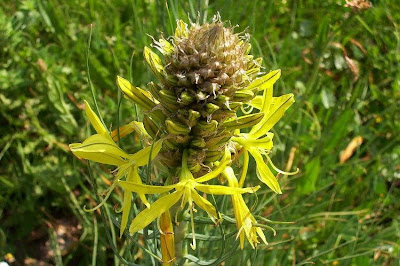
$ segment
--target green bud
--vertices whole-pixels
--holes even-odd
[[[188,105],[195,101],[195,97],[191,95],[186,91],[185,91],[181,93],[180,98],[180,103],[184,105]]]
[[[208,98],[208,95],[201,91],[200,91],[196,93],[196,99],[199,101],[204,100]]]
[[[207,163],[214,162],[220,160],[224,153],[224,151],[207,151],[205,161]]]
[[[177,104],[177,98],[173,92],[169,90],[168,90],[163,89],[159,91],[160,99],[163,102],[173,104]]]
[[[172,121],[171,119],[167,119],[165,122],[167,132],[171,134],[186,135],[187,135],[190,133],[191,129],[187,126],[186,126],[181,123],[177,121]]]
[[[189,113],[188,119],[190,124],[193,125],[197,122],[200,117],[200,113],[197,111],[195,111],[191,109],[190,108]]]
[[[190,163],[188,166],[189,170],[193,173],[196,173],[200,171],[201,169],[201,165],[198,163],[191,165]]]
[[[159,91],[161,90],[161,87],[153,82],[150,82],[149,85],[149,90],[152,95],[156,98],[159,99],[160,97]]]
[[[243,105],[243,103],[241,102],[236,102],[230,101],[232,102],[227,102],[229,103],[222,108],[228,110],[233,110],[235,111]]]
[[[224,104],[230,100],[231,99],[227,96],[220,94],[214,101],[214,103],[219,104],[217,105],[221,105]]]
[[[213,113],[219,109],[219,106],[212,103],[208,103],[205,105],[205,109],[208,114],[212,114]]]
[[[204,139],[200,137],[196,137],[192,139],[190,143],[190,146],[200,148],[202,148],[206,146],[206,143]]]
[[[158,132],[160,129],[160,128],[153,120],[153,119],[146,115],[143,118],[143,124],[145,129],[152,138],[154,139],[157,134],[158,133],[158,136],[160,136],[160,132],[159,134]]]
[[[255,96],[254,92],[250,90],[242,89],[243,90],[238,90],[235,94],[233,98],[234,101],[242,102],[246,102],[249,101],[255,97]]]
[[[257,114],[252,114],[244,116],[242,116],[236,119],[230,120],[226,122],[223,123],[223,126],[227,128],[229,130],[240,129],[249,127],[253,126],[259,122],[260,122],[264,115],[263,113],[255,113]]]

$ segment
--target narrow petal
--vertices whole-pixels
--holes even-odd
[[[223,173],[224,177],[227,179],[229,187],[233,187],[238,188],[239,186],[237,179],[233,170],[231,167],[226,167]]]
[[[150,136],[145,129],[142,122],[133,121],[130,123],[125,125],[120,127],[120,128],[113,131],[112,130],[111,136],[115,142],[119,139],[117,138],[122,138],[130,134],[135,131],[139,136],[142,139],[148,139],[151,137]]]
[[[282,194],[279,184],[276,178],[271,171],[267,166],[262,157],[262,156],[259,151],[253,148],[249,148],[248,150],[254,158],[256,162],[256,169],[257,175],[260,180],[261,181],[269,187],[275,192],[279,194]]]
[[[160,58],[160,57],[149,48],[148,47],[144,47],[143,53],[146,61],[147,63],[150,67],[152,71],[157,78],[158,80],[162,81],[165,79],[164,76],[163,71],[164,73],[164,67]]]
[[[252,99],[250,103],[251,106],[259,110],[263,109],[262,108],[262,105],[264,96],[262,95],[258,95]]]
[[[153,109],[156,105],[156,103],[151,100],[147,95],[143,93],[143,90],[134,86],[127,80],[119,76],[117,78],[117,83],[119,87],[125,96],[130,99],[137,104],[142,108],[147,111],[149,111]]]
[[[86,100],[84,101],[85,105],[85,111],[88,118],[92,126],[93,126],[97,133],[102,135],[109,136],[108,131],[107,129],[100,120],[99,118],[92,109],[87,101]]]
[[[154,46],[156,48],[166,57],[171,56],[174,51],[174,46],[169,42],[166,39],[162,38],[158,40],[159,41],[153,40]]]
[[[127,182],[130,182],[135,183],[139,185],[142,185],[141,177],[139,176],[138,167],[136,166],[132,168],[131,169],[128,174],[127,178]],[[137,193],[139,197],[146,206],[148,209],[150,206],[150,205],[146,198],[146,195],[143,193]]]
[[[191,190],[191,195],[193,199],[193,200],[196,204],[198,206],[202,209],[208,213],[208,215],[216,219],[218,219],[217,213],[214,206],[206,199],[198,194],[194,189]]]
[[[114,165],[119,166],[125,163],[129,160],[129,155],[119,148],[116,143],[111,140],[111,138],[99,134],[95,134],[86,139],[83,143],[74,143],[69,145],[70,149],[75,155],[83,158],[89,160],[105,164]]]
[[[139,213],[132,222],[129,230],[130,234],[132,234],[144,228],[163,213],[170,209],[174,204],[178,202],[182,195],[183,191],[177,191],[173,193],[162,197],[153,203],[150,208],[148,208]]]
[[[221,195],[231,195],[235,194],[252,193],[256,192],[259,188],[259,186],[246,188],[240,188],[230,187],[218,185],[209,185],[197,184],[195,188],[195,189],[208,194]]]
[[[188,36],[188,28],[187,24],[182,21],[183,20],[178,20],[177,23],[177,28],[175,30],[175,37],[179,38],[183,38]]]
[[[243,163],[242,170],[238,187],[243,187],[245,179],[246,178],[249,164],[249,154],[247,150],[245,149],[244,148],[243,155]]]
[[[255,139],[252,135],[246,134],[241,134],[241,136],[231,138],[231,140],[236,142],[243,146],[243,147],[250,148],[255,147],[264,150],[269,151],[272,149],[273,145],[272,138],[273,138],[273,134],[269,132],[268,131],[267,135],[261,138]]]
[[[250,84],[247,88],[248,89],[252,89],[258,87],[260,91],[261,90],[272,87],[273,84],[280,78],[281,74],[281,70],[276,70],[270,72],[264,76],[257,79]]]
[[[260,123],[256,125],[257,127],[258,128],[254,127],[253,128],[250,133],[251,137],[258,138],[263,135],[267,133],[280,119],[284,114],[289,107],[294,103],[294,98],[293,94],[287,94],[276,98],[276,100],[270,109],[267,116],[262,119]]]
[[[260,237],[266,246],[267,244],[268,246],[268,243],[264,234],[262,230],[260,229],[262,228],[257,227],[256,230],[257,233]]]
[[[273,88],[272,86],[264,90],[263,97],[263,98],[261,107],[260,112],[264,114],[264,115],[260,122],[254,126],[253,127],[250,132],[250,136],[252,134],[257,134],[260,136],[265,134],[268,132],[262,130],[262,126],[264,125],[267,120],[269,116],[271,103],[272,103],[273,93]]]
[[[123,233],[124,232],[127,225],[130,211],[132,198],[132,193],[129,191],[125,191],[124,194],[124,196],[122,208],[122,214],[120,232],[120,237],[122,237]]]
[[[151,185],[139,184],[135,182],[122,181],[118,181],[119,185],[123,188],[132,192],[134,192],[140,194],[158,194],[167,192],[177,187],[177,185],[163,186],[155,186]]]
[[[214,170],[196,179],[195,180],[195,181],[200,183],[208,181],[218,176],[225,168],[230,162],[231,160],[231,156],[230,152],[228,148],[226,148],[225,151],[224,155],[219,164]]]
[[[158,140],[151,146],[146,147],[136,153],[132,155],[131,154],[131,159],[134,160],[137,166],[143,166],[148,164],[149,160],[150,152],[151,154],[151,160],[153,160],[158,154],[162,146],[162,140]]]

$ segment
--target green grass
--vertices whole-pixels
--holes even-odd
[[[235,227],[226,219],[219,228],[199,223],[196,233],[213,235],[215,242],[199,241],[199,247],[192,255],[200,258],[203,264],[216,258],[225,259],[227,265],[300,265],[308,263],[350,265],[398,265],[400,253],[400,162],[400,4],[395,1],[373,1],[373,7],[362,12],[354,12],[344,6],[344,1],[166,1],[117,0],[91,1],[30,0],[17,2],[9,0],[0,2],[0,257],[12,252],[20,264],[29,257],[61,265],[74,263],[103,265],[120,264],[125,260],[147,265],[156,262],[149,252],[159,256],[151,234],[153,227],[148,228],[148,239],[137,235],[118,238],[118,229],[113,224],[119,216],[112,208],[120,202],[121,191],[114,192],[111,200],[101,212],[85,213],[82,205],[93,206],[98,194],[107,189],[108,169],[93,165],[89,168],[68,151],[67,144],[83,140],[91,131],[82,109],[83,99],[93,101],[87,75],[86,55],[91,24],[93,29],[89,59],[90,75],[99,108],[107,126],[122,124],[136,116],[133,105],[124,99],[118,109],[120,95],[115,83],[116,76],[120,75],[143,87],[154,78],[144,63],[141,49],[152,42],[149,36],[171,35],[176,18],[195,20],[199,11],[201,21],[209,20],[216,12],[220,12],[222,19],[238,25],[237,32],[247,30],[252,36],[253,54],[263,57],[265,70],[282,68],[282,76],[276,87],[276,95],[293,92],[297,100],[274,130],[275,135],[274,163],[284,169],[293,150],[292,169],[301,168],[301,173],[293,177],[280,177],[285,193],[279,196],[271,194],[264,186],[255,197],[249,197],[250,206],[257,201],[253,214],[273,220],[296,222],[292,224],[268,224],[260,218],[258,222],[273,226],[278,234],[266,233],[270,244],[253,251],[248,245],[243,252],[236,252]],[[355,136],[363,136],[364,142],[344,164],[339,162],[340,154]],[[233,216],[226,199],[221,197],[216,202],[226,215]],[[57,241],[57,235],[66,240],[66,244]],[[255,177],[254,164],[249,171]],[[68,233],[59,233],[63,226]]]

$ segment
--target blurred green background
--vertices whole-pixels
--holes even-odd
[[[236,32],[246,31],[251,34],[252,53],[263,58],[265,71],[282,68],[282,76],[275,88],[275,95],[294,93],[296,102],[273,130],[275,134],[274,163],[283,170],[302,169],[295,177],[280,177],[284,194],[277,196],[264,187],[259,190],[253,214],[277,221],[296,222],[289,224],[269,224],[277,230],[276,236],[267,231],[270,246],[260,245],[257,251],[247,246],[243,252],[235,252],[235,226],[224,222],[221,226],[227,239],[223,244],[220,230],[206,225],[196,232],[215,235],[214,242],[202,241],[194,255],[202,259],[199,263],[204,265],[216,258],[225,259],[225,265],[299,265],[309,263],[339,265],[399,265],[400,247],[400,37],[400,2],[395,0],[372,1],[372,7],[364,10],[345,6],[345,1],[337,0],[317,1],[256,1],[239,0],[233,1],[156,1],[122,0],[88,1],[34,0],[18,1],[5,0],[0,3],[0,260],[9,252],[17,259],[12,265],[80,264],[118,265],[123,263],[118,254],[132,262],[147,265],[156,262],[143,248],[156,252],[157,248],[140,235],[127,240],[116,237],[118,229],[111,225],[113,217],[120,217],[112,210],[120,201],[121,191],[116,190],[101,216],[99,212],[87,213],[82,210],[83,205],[94,206],[96,198],[86,163],[78,160],[69,152],[67,144],[85,139],[91,130],[82,110],[83,99],[93,102],[87,76],[88,65],[100,110],[107,125],[127,123],[134,117],[133,104],[122,99],[115,82],[118,74],[143,87],[154,78],[142,59],[142,48],[153,40],[147,34],[155,37],[171,35],[176,19],[208,21],[219,11],[223,20],[238,26]],[[110,175],[97,166],[92,170],[100,193],[110,185]],[[224,199],[218,199],[225,214],[232,216],[232,210],[224,205]],[[93,25],[91,48],[87,58],[90,25]]]

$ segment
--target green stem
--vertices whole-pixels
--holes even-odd
[[[182,220],[178,224],[174,226],[175,244],[175,255],[178,261],[182,259],[187,253],[187,246],[184,240],[185,240],[187,234],[188,224],[186,221]]]
[[[185,239],[187,235],[188,226],[188,222],[184,220],[184,214],[183,212],[179,214],[181,202],[179,200],[178,203],[173,206],[170,210],[171,218],[174,222],[174,232],[175,252],[175,256],[177,260],[178,263],[182,260],[187,253],[187,246],[185,242]]]

